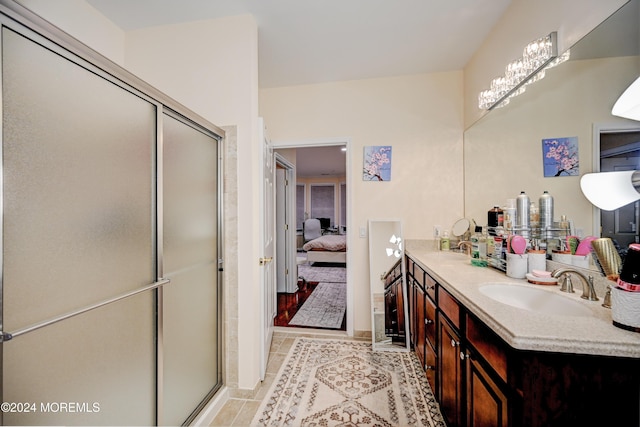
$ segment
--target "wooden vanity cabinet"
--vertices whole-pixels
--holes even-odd
[[[440,287],[438,296],[439,312],[440,365],[439,367],[440,401],[441,410],[449,426],[487,426],[504,427],[508,426],[510,401],[506,392],[507,386],[507,358],[506,349],[494,340],[493,334],[479,321],[467,313],[447,291]]]
[[[463,306],[418,265],[408,257],[407,282],[414,294],[409,317],[415,331],[412,341],[416,354],[425,367],[425,372],[448,426],[508,426],[510,405],[513,406],[505,392],[507,379],[506,366],[507,356],[503,346],[499,345],[492,332],[476,319],[466,313]]]
[[[426,374],[448,426],[535,427],[586,425],[640,426],[640,359],[580,354],[517,350],[510,346],[482,321],[464,307],[440,284],[435,283],[428,273],[412,261],[410,275],[415,297],[410,312],[410,322],[415,322],[415,337],[411,339],[416,353],[426,367],[434,366],[435,370],[427,369]],[[433,282],[434,299],[429,296],[427,284]],[[435,314],[434,329],[430,330],[429,318]]]

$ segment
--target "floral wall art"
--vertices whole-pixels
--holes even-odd
[[[542,139],[544,177],[575,176],[579,176],[579,160],[578,137],[562,137],[564,138]]]
[[[391,181],[391,170],[392,146],[364,146],[363,181]]]

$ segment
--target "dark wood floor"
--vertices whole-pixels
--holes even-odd
[[[277,303],[278,307],[277,314],[274,320],[274,325],[286,327],[290,325],[288,324],[316,287],[319,282],[308,282],[305,284],[299,282],[298,286],[299,290],[295,293],[277,293]],[[346,313],[340,329],[341,330],[346,330]],[[316,329],[324,329],[322,328],[313,328]],[[294,326],[300,328],[301,326]]]

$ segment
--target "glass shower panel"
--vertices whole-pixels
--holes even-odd
[[[30,411],[22,413],[3,412],[3,425],[142,425],[146,426],[155,424],[155,350],[153,313],[154,292],[148,291],[36,331],[17,337],[3,345],[3,401],[9,402],[34,403]]]
[[[3,264],[4,331],[13,331],[138,288],[155,281],[154,238],[152,227],[153,167],[155,140],[155,107],[144,100],[12,31],[4,27],[2,68],[3,78],[3,237],[4,241]]]
[[[2,266],[3,330],[10,333],[29,330],[32,325],[90,306],[154,282],[156,277],[155,244],[154,175],[156,106],[48,49],[4,27],[2,31],[2,155],[3,251]],[[2,396],[5,401],[46,403],[98,403],[101,411],[82,414],[58,407],[37,414],[37,419],[16,419],[5,413],[5,424],[37,423],[48,424],[153,424],[155,420],[155,365],[153,292],[146,292],[42,328],[21,334],[2,344]]]
[[[218,141],[168,115],[163,115],[163,210],[164,220],[163,253],[164,276],[173,282],[163,290],[163,386],[164,403],[162,424],[177,425],[184,423],[196,408],[220,382],[219,359],[218,312],[217,239],[217,220],[218,216],[217,195],[217,157]]]

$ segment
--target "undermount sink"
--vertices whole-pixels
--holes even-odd
[[[499,283],[491,283],[480,286],[480,292],[498,302],[518,308],[540,313],[569,316],[590,316],[593,314],[587,306],[580,302],[574,301],[561,295],[545,290],[528,287],[515,284]]]

